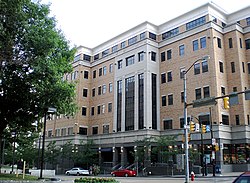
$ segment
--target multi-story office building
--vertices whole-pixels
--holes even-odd
[[[67,141],[71,141],[77,145],[82,141],[93,139],[99,150],[100,162],[109,162],[126,164],[134,161],[129,152],[134,151],[135,141],[144,139],[146,137],[155,137],[169,135],[178,135],[175,147],[181,147],[184,123],[183,112],[184,104],[183,73],[194,64],[187,74],[187,103],[192,103],[192,101],[209,97],[216,97],[249,89],[250,81],[250,6],[229,14],[213,3],[208,3],[158,26],[148,22],[143,23],[91,49],[83,46],[79,46],[73,64],[74,71],[64,78],[70,82],[77,81],[77,103],[81,110],[73,117],[58,116],[48,122],[46,142],[56,141],[59,146]],[[202,124],[208,125],[213,131],[212,136],[219,145],[219,149],[216,153],[216,163],[222,166],[222,171],[233,171],[239,167],[247,169],[250,149],[250,101],[246,100],[244,94],[238,94],[239,103],[224,110],[222,99],[217,99],[215,105],[203,106],[195,108],[188,106],[188,121],[192,118]],[[190,148],[200,148],[201,140],[200,133],[191,134]],[[209,148],[211,143],[211,133],[204,133],[202,142],[206,144],[205,151],[210,154]],[[210,55],[210,59],[202,60],[205,55]]]

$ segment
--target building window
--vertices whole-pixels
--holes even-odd
[[[96,107],[91,107],[91,115],[94,116],[95,108]]]
[[[235,115],[235,119],[236,125],[240,125],[240,120],[239,115]]]
[[[87,112],[87,108],[86,107],[82,107],[82,116],[86,116]]]
[[[87,135],[87,128],[85,127],[79,127],[79,134],[82,135]]]
[[[55,137],[56,135],[56,137],[60,136],[60,129],[56,129]]]
[[[118,49],[118,45],[116,45],[112,47],[112,53],[116,52]]]
[[[95,88],[93,88],[92,91],[92,97],[95,97]]]
[[[221,87],[221,95],[225,95],[225,87]]]
[[[179,46],[179,55],[182,56],[183,56],[185,52],[185,48],[184,45],[180,45],[182,46]]]
[[[247,39],[246,41],[245,39],[246,49],[250,49],[250,39]]]
[[[222,23],[222,27],[225,27],[226,25],[223,21]]]
[[[83,89],[83,97],[87,97],[88,91],[88,89]]]
[[[108,134],[109,132],[109,125],[103,125],[103,134]]]
[[[202,37],[204,38],[200,38],[200,45],[201,49],[202,49],[206,48],[206,37]]]
[[[194,40],[193,43],[193,51],[197,51],[199,49],[198,40]]]
[[[121,48],[125,48],[126,44],[125,41],[121,43]]]
[[[201,88],[197,88],[196,90],[195,88],[195,96],[196,100],[198,100],[202,98],[201,93]]]
[[[181,103],[184,103],[184,92],[181,92]]]
[[[83,56],[83,60],[87,61],[91,61],[91,56],[89,55],[84,54]]]
[[[177,28],[179,27],[175,28],[169,31],[162,34],[162,40],[168,39],[172,37],[173,37],[179,33],[179,28]]]
[[[109,67],[109,72],[112,73],[113,71],[113,64],[110,64]]]
[[[221,43],[221,39],[219,38],[217,38],[217,42],[218,48],[221,48],[222,47]]]
[[[202,73],[208,72],[208,65],[207,61],[203,61],[202,64]]]
[[[180,128],[184,128],[184,118],[180,118]],[[191,118],[189,117],[187,117],[187,124],[189,124]]]
[[[122,67],[122,60],[118,61],[118,69],[121,69]]]
[[[106,85],[103,85],[102,88],[102,94],[105,94],[106,92]]]
[[[171,129],[172,129],[172,122],[173,124],[172,119],[167,119],[169,120],[163,120],[163,122],[164,130]]]
[[[244,74],[245,72],[245,65],[243,61],[242,63],[242,70]]]
[[[171,71],[167,73],[167,81],[170,82],[172,81],[172,72]]]
[[[246,21],[247,25],[250,25],[250,17],[249,17],[245,19],[247,20]]]
[[[89,72],[88,71],[84,71],[84,79],[88,79]]]
[[[156,53],[152,51],[151,54],[151,59],[152,61],[156,61]]]
[[[106,50],[102,52],[102,57],[104,57],[108,55],[109,53],[109,49]]]
[[[210,125],[210,116],[208,115],[200,115],[199,118],[199,122],[204,125]]]
[[[228,39],[229,43],[229,48],[233,48],[233,43],[232,38],[230,38]]]
[[[248,74],[250,74],[250,62],[247,63],[248,69]]]
[[[167,53],[167,60],[170,60],[172,57],[172,50],[168,50]]]
[[[216,23],[217,23],[217,18],[216,17],[212,17],[212,21]]]
[[[122,113],[122,80],[118,80],[120,81],[117,81],[117,106],[116,104],[117,112],[117,132],[120,131],[121,131],[121,125],[122,117],[121,119]]]
[[[237,92],[237,87],[233,87],[233,92]]]
[[[161,75],[161,81],[162,85],[164,83],[166,83],[166,75],[167,74],[163,73]]]
[[[240,46],[241,49],[242,47],[242,40],[243,39],[239,38]]]
[[[169,94],[171,95],[168,95],[168,105],[173,105],[173,94]]]
[[[140,34],[140,40],[142,40],[146,38],[146,33],[144,32]]]
[[[131,45],[136,43],[137,41],[137,36],[136,36],[134,37],[133,37],[129,39],[128,40],[128,45]]]
[[[235,63],[233,62],[231,62],[231,72],[234,73],[235,73]]]
[[[97,106],[97,114],[101,114],[101,106],[99,106],[101,105]]]
[[[184,78],[185,70],[186,69],[182,68],[180,70],[180,79],[183,79]]]
[[[156,40],[156,34],[149,32],[149,38],[154,39],[152,40]]]
[[[138,119],[139,129],[143,129],[144,127],[144,74],[139,74],[138,77],[138,87],[137,85],[138,89],[138,109],[137,107],[138,115]]]
[[[196,63],[194,66],[194,75],[200,74],[200,63]]]
[[[112,93],[112,83],[109,83],[109,93]]]
[[[112,103],[108,103],[108,112],[112,112]]]
[[[105,105],[103,103],[102,108],[102,114],[106,113],[105,112]]]
[[[61,136],[66,136],[66,128],[62,128],[61,131]]]
[[[92,132],[93,136],[94,134],[98,134],[98,127],[92,127]]]
[[[152,113],[152,129],[157,129],[157,118],[158,114],[157,105],[157,97],[158,99],[157,94],[157,74],[152,73],[151,76],[151,83],[152,83],[151,87],[151,91],[152,107],[151,105]]]
[[[139,52],[138,55],[138,62],[140,62],[144,60],[144,52]]]
[[[98,54],[94,56],[94,60],[98,60],[99,58],[99,54]]]
[[[186,30],[189,30],[204,24],[206,23],[206,17],[204,16],[202,17],[201,17],[186,24]]]
[[[48,130],[48,137],[52,137],[53,135],[52,134],[52,130]]]
[[[221,73],[223,73],[224,72],[223,67],[223,62],[219,62],[219,68]]]
[[[166,106],[166,96],[162,96],[162,106]]]
[[[210,93],[209,86],[205,87],[203,87],[204,97],[205,98],[210,97]]]
[[[246,124],[250,125],[250,115],[247,115],[247,121],[248,123]]]
[[[93,73],[93,78],[96,78],[96,70],[94,70]]]
[[[102,68],[99,68],[99,76],[102,76]]]
[[[98,88],[98,95],[101,95],[102,90],[100,85]]]
[[[225,125],[229,125],[229,116],[227,115],[222,115],[222,124]]]
[[[165,61],[166,60],[165,56],[165,52],[162,52],[161,55],[161,62]]]
[[[103,75],[106,75],[107,73],[107,67],[105,65],[103,68]]]
[[[127,57],[126,60],[126,66],[133,65],[134,63],[134,54],[133,56]]]
[[[134,130],[134,119],[135,113],[134,109],[135,103],[135,80],[134,76],[125,79],[125,131]]]

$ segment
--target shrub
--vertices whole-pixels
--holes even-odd
[[[73,182],[78,183],[120,183],[117,181],[113,178],[109,178],[95,177],[91,178],[93,177],[82,177],[84,178],[75,179],[75,181]]]

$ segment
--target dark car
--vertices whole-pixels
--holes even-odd
[[[234,183],[250,183],[250,172],[245,172],[243,173],[236,178],[233,182]]]
[[[126,176],[124,177],[132,176],[136,176],[137,174],[138,173],[134,170],[126,169],[117,169],[119,170],[115,170],[111,172],[111,175],[114,176]]]

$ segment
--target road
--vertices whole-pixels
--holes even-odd
[[[120,183],[183,183],[185,182],[185,178],[183,177],[184,178],[176,177],[178,178],[166,177],[156,177],[150,176],[152,177],[115,177],[116,180],[120,181]],[[232,182],[235,178],[236,177],[224,176],[220,176],[222,177],[216,176],[218,177],[199,177],[194,179],[196,180],[189,183],[211,183],[215,182],[226,183],[232,183]],[[71,176],[67,176],[61,175],[56,177],[60,177],[62,181],[62,183],[73,183],[75,178],[79,178],[81,177]],[[104,175],[103,177],[105,177]]]

